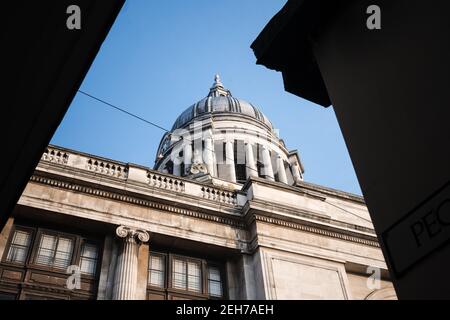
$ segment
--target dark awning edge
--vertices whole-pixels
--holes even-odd
[[[311,40],[317,29],[326,22],[329,17],[344,2],[338,1],[316,0],[289,0],[285,5],[269,22],[251,45],[257,59],[257,63],[270,69],[282,72],[285,90],[291,93],[325,107],[331,106],[331,102],[320,71],[312,51]]]

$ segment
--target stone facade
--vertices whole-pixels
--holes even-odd
[[[303,168],[297,151],[288,151],[267,118],[252,105],[232,97],[217,77],[208,97],[191,107],[178,118],[172,131],[162,138],[154,169],[107,159],[55,146],[48,147],[24,191],[9,221],[0,234],[0,298],[11,299],[256,299],[392,299],[396,298],[368,211],[361,197],[303,181]],[[182,128],[189,138],[177,132]],[[220,155],[225,155],[223,162],[219,161]]]
[[[49,146],[24,192],[10,221],[1,233],[0,250],[2,254],[0,292],[27,298],[32,294],[42,297],[73,299],[144,299],[155,296],[148,281],[149,259],[153,248],[159,252],[160,248],[198,258],[206,257],[223,266],[223,299],[339,299],[396,298],[387,274],[386,266],[366,208],[361,197],[303,182],[293,186],[253,176],[240,188],[218,179],[201,182],[158,172],[144,167],[122,163],[53,146]],[[81,277],[82,289],[67,290],[65,280],[68,276],[64,270],[49,270],[35,266],[30,253],[25,266],[7,262],[8,249],[15,225],[21,226],[40,225],[67,232],[95,234],[101,245],[96,276],[89,278]],[[169,283],[162,298],[209,298],[206,292],[193,297],[180,290],[171,290]],[[381,279],[378,289],[369,288],[367,267],[379,268]]]

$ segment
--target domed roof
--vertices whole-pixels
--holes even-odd
[[[269,119],[256,107],[250,103],[240,99],[234,98],[231,94],[229,90],[225,89],[220,79],[219,75],[216,75],[214,83],[207,97],[203,99],[186,109],[176,120],[172,128],[172,131],[182,127],[197,117],[207,114],[213,114],[224,113],[245,115],[253,118],[264,124],[272,130],[273,127]]]

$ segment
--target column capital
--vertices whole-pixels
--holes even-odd
[[[149,233],[147,231],[140,229],[136,229],[131,227],[120,225],[122,226],[117,227],[116,231],[116,235],[120,238],[128,238],[140,243],[144,243],[149,241],[150,237]]]
[[[234,137],[230,137],[226,136],[223,140],[225,143],[229,143],[234,144],[235,140],[235,139]]]

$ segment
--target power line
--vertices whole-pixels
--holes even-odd
[[[363,217],[360,216],[348,210],[334,204],[326,200],[324,202],[328,203],[328,204],[337,208],[352,215],[368,222],[372,223],[372,221]]]
[[[102,99],[96,97],[92,95],[81,90],[78,90],[78,92],[84,95],[115,109],[119,111],[137,119],[153,126],[166,132],[170,132],[170,131],[161,126],[134,114],[125,110]]]
[[[85,92],[81,90],[78,90],[78,92],[92,99],[105,105],[121,112],[127,115],[144,122],[145,123],[155,127],[162,130],[166,133],[170,133],[170,131],[161,126],[142,117],[134,114],[124,109],[104,100],[93,95]],[[236,160],[235,159],[228,157],[225,156],[225,160],[230,160],[234,162]],[[182,136],[182,138],[187,140],[190,142],[194,142],[193,140],[186,137]],[[257,169],[252,168],[246,165],[245,166],[245,167],[253,171],[257,171]],[[208,148],[205,147],[205,149],[214,153],[215,153],[215,150]]]

